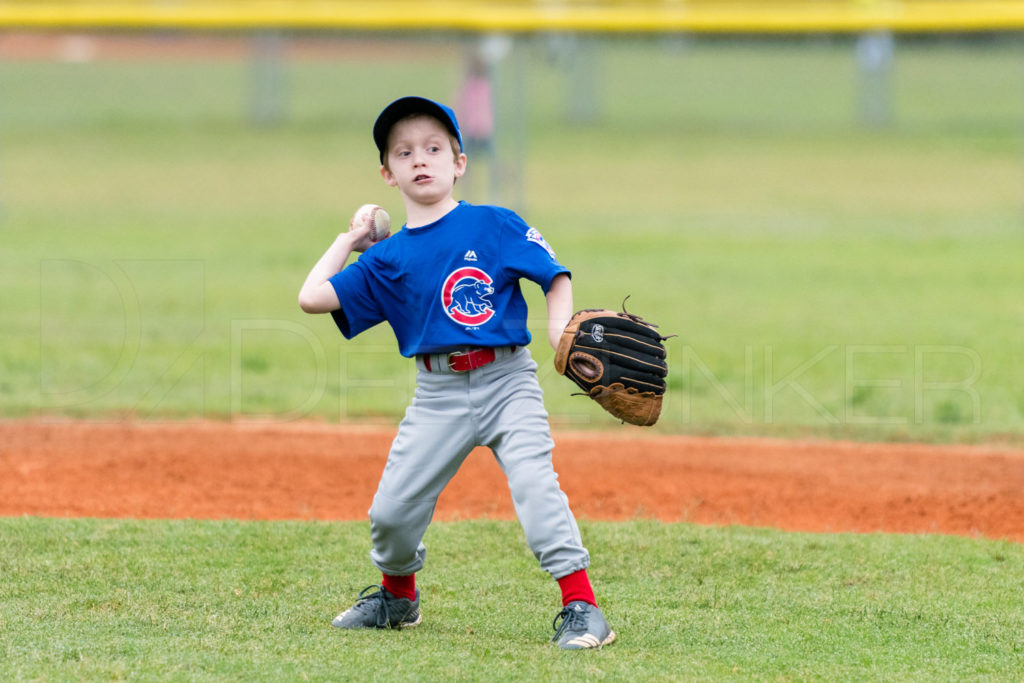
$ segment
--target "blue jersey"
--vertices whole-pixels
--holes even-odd
[[[437,222],[421,227],[404,229],[372,247],[330,279],[342,306],[332,314],[342,334],[348,339],[384,321],[392,325],[402,356],[443,352],[469,347],[524,346],[532,339],[527,328],[527,306],[519,284],[523,277],[540,285],[546,294],[557,274],[570,272],[556,260],[555,254],[541,235],[512,211],[495,206],[477,206],[463,202]]]

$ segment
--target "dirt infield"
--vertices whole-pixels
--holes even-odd
[[[625,427],[609,434],[558,433],[554,458],[562,486],[579,518],[601,520],[644,518],[712,524],[738,524],[824,532],[921,532],[980,536],[1024,542],[1024,451],[995,447],[896,445],[650,436]],[[156,423],[0,421],[0,515],[198,518],[364,520],[395,428],[387,427],[202,422]],[[476,450],[439,500],[436,519],[515,518],[503,476],[488,450]]]

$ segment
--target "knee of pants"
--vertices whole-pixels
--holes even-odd
[[[537,453],[535,455],[512,462],[506,472],[507,482],[514,499],[522,501],[532,498],[549,496],[554,491],[560,492],[557,474],[554,469],[549,453]]]
[[[377,532],[389,535],[406,530],[411,526],[415,526],[417,519],[425,513],[429,514],[433,507],[433,504],[413,503],[391,499],[378,494],[374,499],[369,512],[371,527]]]
[[[371,536],[375,548],[385,555],[399,561],[404,561],[415,554],[432,516],[435,501],[398,501],[379,494],[375,498],[370,510]]]

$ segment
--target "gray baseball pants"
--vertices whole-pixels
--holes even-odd
[[[433,358],[434,373],[426,370],[422,360],[418,360],[417,389],[395,438],[370,510],[373,564],[386,575],[408,575],[418,572],[424,564],[426,550],[422,539],[431,520],[439,495],[475,446],[489,446],[506,476],[514,506],[528,543],[543,569],[557,579],[589,566],[589,554],[582,544],[578,528],[552,465],[553,442],[536,373],[537,365],[526,348],[500,350],[496,361],[467,373],[447,372],[443,356]]]

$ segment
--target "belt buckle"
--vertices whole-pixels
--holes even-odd
[[[457,373],[467,372],[467,370],[459,370],[454,367],[455,358],[465,356],[466,354],[462,352],[449,352],[446,357],[447,359],[447,366],[451,372],[459,372]]]

